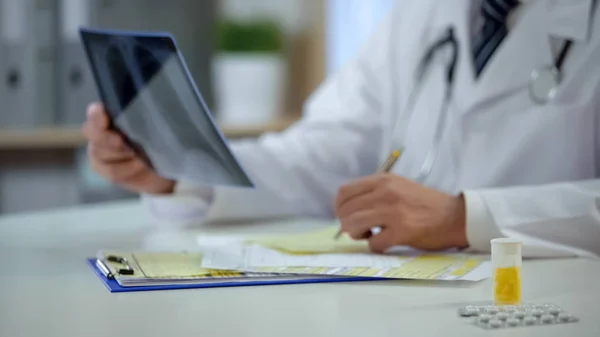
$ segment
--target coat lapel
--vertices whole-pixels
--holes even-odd
[[[459,42],[459,55],[453,92],[452,106],[462,115],[475,111],[480,107],[522,91],[527,90],[532,73],[536,69],[554,64],[554,54],[552,38],[562,39],[573,38],[579,41],[586,40],[589,36],[592,0],[556,0],[530,1],[525,4],[515,25],[489,61],[479,78],[475,79],[472,49],[474,15],[479,16],[478,1],[468,0],[443,1],[436,8],[435,22],[439,36],[450,25],[454,26]]]
[[[471,80],[475,81],[474,90],[465,100],[464,114],[492,101],[504,98],[522,90],[527,90],[532,71],[541,67],[553,64],[553,58],[552,47],[547,28],[547,0],[530,3],[531,8],[523,8],[518,21],[492,56],[479,78],[475,80],[473,71],[471,71]],[[473,56],[468,55],[471,61]]]

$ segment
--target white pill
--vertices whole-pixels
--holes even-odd
[[[478,319],[480,323],[487,323],[491,320],[491,316],[486,314],[481,314],[483,315],[480,315]]]
[[[460,316],[467,317],[469,316],[469,313],[467,309],[463,308],[462,308],[458,310],[458,313]]]
[[[559,313],[558,319],[562,322],[570,322],[573,318],[573,316],[567,313],[561,313],[560,315]]]
[[[499,320],[505,320],[510,316],[507,313],[503,312],[499,312],[496,316]]]
[[[555,316],[559,314],[562,310],[560,308],[556,307],[554,308],[552,308],[548,309],[548,311],[551,315],[555,315]]]
[[[498,328],[502,326],[502,322],[496,319],[489,321],[489,326],[492,328]]]
[[[491,306],[486,308],[486,312],[490,314],[494,314],[498,313],[498,308]]]
[[[537,323],[537,319],[534,317],[528,316],[524,318],[524,324],[529,325],[533,325]]]
[[[518,311],[513,314],[513,317],[519,319],[523,319],[526,315],[526,313],[521,311]]]
[[[555,318],[554,316],[550,315],[544,315],[541,317],[541,321],[546,324],[549,324],[554,322]]]
[[[467,306],[465,307],[460,309],[459,311],[459,315],[467,317],[473,316],[478,314],[479,312],[478,308],[477,308],[473,306]]]
[[[514,327],[519,325],[520,324],[520,320],[519,320],[515,318],[509,318],[507,321],[507,325],[510,326]]]
[[[506,306],[503,308],[505,312],[513,312],[517,311],[517,307],[515,306]]]
[[[531,312],[531,313],[532,316],[537,317],[541,317],[543,315],[543,311],[538,309],[536,309]]]

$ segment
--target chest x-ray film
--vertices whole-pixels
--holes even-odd
[[[207,107],[192,78],[173,37],[166,33],[148,33],[95,30],[80,28],[80,35],[102,100],[111,119],[112,127],[124,135],[129,143],[158,174],[168,179],[192,181],[206,186],[225,185],[252,187],[252,183],[230,150],[224,137],[214,122]]]

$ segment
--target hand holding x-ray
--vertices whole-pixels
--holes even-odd
[[[125,137],[124,141],[150,169],[162,178],[172,181],[184,179],[208,186],[221,185],[252,187],[252,183],[231,152],[223,136],[214,122],[188,71],[184,61],[172,37],[165,33],[147,34],[119,31],[100,31],[81,29],[81,35],[105,109],[110,119],[111,128]]]
[[[168,194],[174,191],[175,181],[161,177],[148,165],[147,159],[143,157],[126,143],[123,136],[110,128],[110,120],[107,115],[102,104],[94,103],[89,106],[87,112],[87,118],[82,128],[82,132],[88,141],[88,156],[92,167],[96,172],[109,181],[122,187],[135,192],[151,194]]]

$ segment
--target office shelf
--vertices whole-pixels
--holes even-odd
[[[77,148],[85,144],[85,140],[79,128],[73,127],[50,127],[27,130],[20,130],[10,129],[4,130],[0,129],[0,150],[41,150],[46,149],[50,150],[73,149]],[[257,137],[266,132],[276,132],[284,130],[298,119],[291,117],[284,117],[279,120],[263,125],[243,127],[231,127],[224,125],[220,127],[227,138],[236,138]]]
[[[58,128],[43,128],[27,130],[12,129],[4,130],[0,130],[0,150],[23,149],[55,149],[74,148],[85,142],[79,129],[73,128]]]

